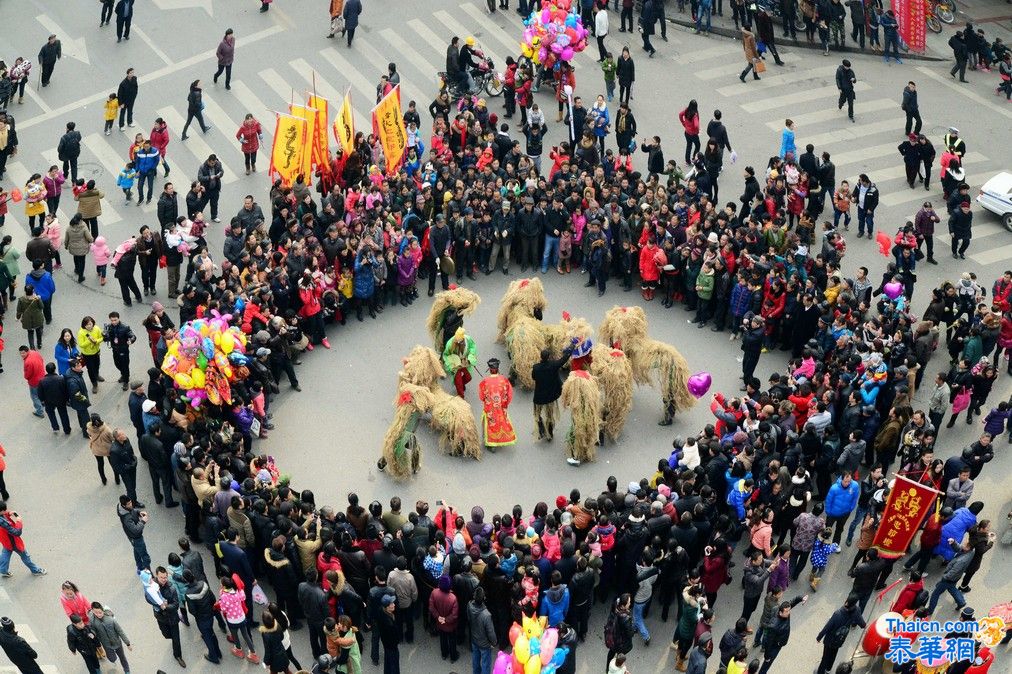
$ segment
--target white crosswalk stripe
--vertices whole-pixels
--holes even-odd
[[[856,164],[863,163],[867,160],[890,156],[894,156],[897,161],[901,159],[897,149],[899,142],[889,142],[879,145],[855,149],[837,153],[833,153],[831,158],[838,170],[842,167],[852,164]],[[799,148],[803,145],[813,141],[806,137],[801,139],[798,144]]]
[[[186,189],[178,190],[185,194],[190,183],[195,179],[199,166],[208,156],[215,153],[204,139],[198,126],[194,121],[188,130],[187,140],[176,143],[175,148],[180,149],[185,148],[190,157],[181,158],[177,150],[176,155],[176,163],[171,172],[176,175],[177,184],[186,185]],[[169,107],[158,109],[158,115],[164,118],[170,129],[177,130],[175,134],[180,134],[185,121],[177,110]],[[232,171],[225,170],[226,175]]]
[[[419,78],[409,77],[400,60],[396,60],[401,77],[401,101],[403,110],[407,108],[408,101],[413,100],[420,105],[430,96],[434,96],[435,88],[432,94],[426,94],[416,88]],[[393,59],[383,56],[366,40],[357,48],[370,62],[380,64],[386,72],[385,66]],[[435,69],[423,61],[420,67],[414,60],[412,64],[419,74],[431,73],[434,79]],[[435,82],[433,78],[429,81]]]
[[[688,64],[712,60],[716,63],[723,61],[727,58],[736,57],[741,54],[742,68],[744,68],[744,58],[743,53],[740,49],[734,48],[726,44],[722,44],[718,46],[699,49],[691,49],[669,57],[671,61],[674,60],[681,64]]]
[[[754,96],[756,91],[761,92],[777,87],[784,86],[797,87],[814,79],[819,79],[835,74],[836,66],[824,66],[803,70],[792,69],[785,72],[779,72],[771,73],[768,65],[766,74],[761,76],[761,80],[757,82],[750,80],[745,83],[738,82],[716,89],[717,93],[723,96],[730,96],[739,95],[749,91],[749,96]],[[744,58],[735,61],[739,72],[744,69]]]
[[[353,106],[358,110],[371,110],[375,103],[376,89],[375,84],[371,83],[353,66],[348,61],[339,51],[333,48],[325,48],[318,53],[337,70],[340,79],[337,85],[340,88],[349,84],[353,87]],[[378,83],[379,74],[375,77]],[[383,67],[379,63],[377,67]]]
[[[707,81],[719,79],[728,79],[732,76],[737,76],[746,66],[742,63],[735,61],[731,61],[712,68],[705,69],[694,71],[693,74],[697,79]],[[744,87],[748,85],[741,85]],[[741,91],[744,93],[745,89]]]
[[[989,248],[983,251],[974,253],[970,253],[969,257],[980,265],[987,265],[997,263],[1012,258],[1012,244],[1008,244],[1003,246]],[[977,241],[979,237],[975,231],[973,237],[973,241]]]
[[[398,71],[401,75],[402,98],[405,109],[409,100],[415,100],[420,110],[426,107],[426,103],[435,97],[437,82],[436,74],[444,69],[445,65],[441,60],[434,64],[425,59],[419,51],[412,51],[407,53],[402,52],[397,58]],[[403,40],[397,33],[389,29],[385,29],[379,33],[392,49],[396,50]],[[405,65],[409,65],[417,73],[418,78],[411,75]],[[415,88],[420,83],[424,83],[426,93]]]
[[[441,65],[437,70],[442,71],[445,67],[445,52],[449,45],[448,40],[444,45],[444,41],[440,38],[422,21],[416,18],[408,21],[407,24],[416,35],[422,38],[423,42],[430,46],[440,60]],[[384,29],[381,34],[386,32],[393,33],[394,40],[387,38],[393,45],[403,41],[403,37],[390,29]]]
[[[824,109],[808,113],[791,114],[790,117],[797,125],[803,129],[817,123],[840,120],[840,111],[831,106]],[[889,99],[874,99],[870,101],[861,101],[858,111],[862,114],[887,110],[894,110],[898,108],[897,102]],[[783,126],[783,119],[766,122],[767,127],[774,130],[780,130]]]
[[[839,92],[835,84],[798,91],[787,95],[771,96],[767,98],[747,103],[741,105],[742,109],[750,113],[757,113],[780,108],[793,106],[799,103],[804,103],[818,100],[824,98],[838,98]],[[871,87],[867,83],[860,81],[855,84],[855,92],[869,91]]]
[[[286,81],[277,71],[272,68],[267,68],[259,72],[261,77],[271,90],[273,90],[284,103],[274,108],[274,111],[288,113],[288,105],[296,99],[295,93],[293,85]]]
[[[811,143],[818,147],[843,143],[850,143],[864,141],[871,135],[897,129],[897,123],[895,119],[889,119],[859,124],[850,123],[846,118],[846,114],[840,111],[840,121],[835,130],[803,138],[805,143]]]
[[[107,196],[102,203],[102,214],[99,219],[101,225],[113,224],[121,221],[122,217],[119,213],[110,203],[117,201],[122,193],[116,185],[116,180],[121,169],[125,166],[127,159],[126,151],[121,157],[100,134],[91,134],[100,138],[103,146],[97,146],[93,143],[88,143],[91,136],[83,137],[82,142],[82,154],[78,165],[87,161],[85,151],[98,161],[106,172],[108,177],[96,182],[98,189]],[[63,210],[71,216],[77,212],[77,206],[68,188],[61,200]],[[55,148],[42,152],[43,157],[47,160],[47,165],[61,165]],[[79,175],[79,177],[88,180],[86,176]]]
[[[235,138],[235,134],[242,122],[236,122],[225,112],[217,102],[212,99],[204,99],[205,107],[204,111],[205,121],[214,127],[213,131],[217,131],[226,138],[226,145],[219,147],[221,151],[215,153],[221,160],[241,153],[238,142]],[[224,175],[221,180],[222,184],[230,184],[239,179],[239,174],[225,166]],[[226,152],[226,147],[235,147],[234,152]],[[186,142],[189,143],[193,135],[189,135]],[[206,155],[201,159],[206,161]]]
[[[252,113],[261,124],[263,131],[263,137],[262,145],[270,146],[274,128],[273,119],[273,111],[268,108],[243,81],[233,81],[232,86],[233,95],[243,108],[243,119],[246,113]]]

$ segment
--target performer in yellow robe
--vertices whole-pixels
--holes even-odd
[[[495,447],[516,444],[516,433],[508,414],[508,408],[513,396],[513,388],[508,378],[499,373],[500,360],[493,358],[488,361],[489,375],[481,380],[478,391],[479,398],[483,405],[483,425],[485,444],[491,451],[495,452]]]

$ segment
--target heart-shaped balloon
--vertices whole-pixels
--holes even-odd
[[[885,295],[891,300],[897,299],[903,290],[903,286],[900,282],[892,282],[886,283],[883,290]]]
[[[708,391],[712,383],[712,378],[710,373],[704,371],[691,375],[687,382],[687,390],[697,399],[702,398]]]

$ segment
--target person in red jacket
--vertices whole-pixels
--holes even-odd
[[[162,117],[157,117],[150,133],[149,139],[152,147],[156,148],[159,153],[164,171],[164,177],[168,177],[170,172],[170,167],[166,161],[167,146],[170,140],[167,124]]]
[[[781,280],[777,279],[768,283],[764,292],[760,313],[761,317],[765,320],[765,340],[763,352],[771,348],[778,330],[780,321],[785,309],[786,297]]]
[[[327,350],[331,348],[329,341],[324,333],[321,298],[323,293],[322,273],[318,272],[319,277],[315,277],[312,271],[306,269],[298,284],[298,290],[301,306],[298,312],[300,317],[306,322],[306,332],[310,339],[307,349],[312,350],[314,344],[322,344]]]
[[[657,245],[655,237],[651,235],[648,239],[646,245],[640,250],[639,259],[639,270],[641,278],[641,292],[644,299],[648,301],[653,299],[659,278],[661,267],[666,264],[666,260],[658,266],[658,256],[664,260],[664,253]]]
[[[891,611],[902,614],[906,611],[916,608],[914,605],[918,596],[924,589],[924,585],[921,572],[917,571],[910,571],[910,580],[900,593],[890,609]]]
[[[22,538],[23,528],[23,519],[16,513],[7,509],[6,502],[0,500],[0,577],[10,578],[9,566],[11,555],[16,553],[33,574],[37,576],[46,575],[47,571],[33,562],[27,551]]]
[[[236,132],[236,137],[240,142],[242,151],[244,155],[245,167],[245,174],[248,175],[252,172],[256,172],[256,167],[257,153],[259,149],[262,136],[262,130],[261,125],[251,113],[247,113],[242,124]]]
[[[43,360],[41,355],[38,351],[32,350],[27,346],[23,345],[19,347],[19,353],[23,361],[23,372],[24,378],[28,385],[30,397],[34,407],[33,415],[39,418],[44,418],[43,406],[39,394],[38,387],[40,382],[45,375],[45,369]]]
[[[1012,307],[1012,271],[1006,270],[1001,278],[995,281],[992,291],[993,295],[992,304],[998,306],[1002,313],[1009,312]]]

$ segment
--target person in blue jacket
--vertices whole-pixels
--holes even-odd
[[[140,206],[145,201],[144,192],[145,183],[149,186],[146,203],[150,203],[154,192],[154,180],[161,158],[159,150],[151,145],[151,140],[144,140],[141,148],[136,151],[134,158],[134,167],[136,171],[138,195],[137,205]]]
[[[955,511],[952,518],[943,525],[941,533],[941,540],[935,548],[934,553],[941,556],[945,562],[949,562],[956,554],[947,541],[951,539],[958,542],[962,541],[967,531],[977,523],[977,518],[984,506],[983,502],[977,501],[968,506]]]
[[[860,495],[860,486],[855,482],[849,473],[844,473],[829,490],[825,502],[825,512],[827,517],[826,526],[831,528],[835,523],[834,542],[839,543],[843,533],[847,519],[857,507]]]
[[[551,572],[551,587],[546,591],[540,607],[540,615],[547,617],[547,627],[557,627],[565,618],[569,608],[570,598],[568,587],[562,584],[562,577],[560,572],[556,570]]]
[[[52,323],[52,298],[56,291],[55,282],[51,273],[46,270],[44,260],[38,259],[32,262],[33,269],[26,276],[24,281],[25,285],[32,285],[34,289],[35,295],[39,297],[43,304],[43,311],[46,325]]]
[[[739,521],[745,520],[745,505],[751,497],[754,483],[751,476],[738,480],[728,492],[727,503],[734,509]]]

